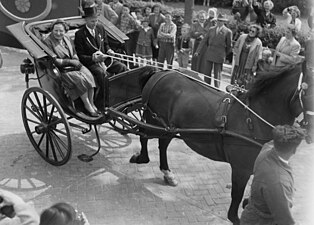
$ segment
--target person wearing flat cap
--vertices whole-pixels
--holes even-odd
[[[95,103],[96,107],[101,111],[104,111],[105,105],[105,83],[109,75],[121,73],[127,70],[127,67],[123,64],[115,60],[111,59],[108,55],[113,55],[114,51],[110,48],[106,31],[102,25],[98,23],[98,14],[96,5],[93,0],[90,2],[84,2],[83,7],[84,17],[86,21],[86,25],[80,28],[75,34],[75,39],[74,41],[77,54],[82,64],[88,68],[92,73],[95,79],[97,88],[96,92]]]
[[[206,35],[202,40],[193,56],[198,56],[204,47],[206,51],[203,58],[202,63],[200,66],[200,72],[208,76],[204,80],[209,84],[211,84],[211,73],[214,68],[214,76],[215,80],[214,81],[215,87],[219,87],[220,85],[222,67],[226,56],[231,52],[232,44],[232,31],[223,24],[228,21],[225,15],[219,14],[217,18],[217,25],[213,27],[210,27]]]
[[[278,125],[273,130],[273,141],[269,142],[264,145],[255,162],[253,172],[254,176],[251,187],[251,191],[249,200],[242,213],[240,221],[240,225],[292,225],[296,224],[292,215],[291,210],[293,203],[292,199],[294,192],[294,180],[292,170],[289,161],[291,157],[295,154],[297,149],[305,135],[305,130],[298,127],[287,125]]]

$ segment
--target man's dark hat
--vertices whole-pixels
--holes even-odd
[[[84,15],[83,16],[84,18],[91,17],[97,17],[98,15],[97,8],[95,3],[91,4],[85,4],[85,6],[83,8]]]
[[[219,21],[226,22],[229,20],[226,18],[226,15],[220,13],[217,17],[218,22]]]

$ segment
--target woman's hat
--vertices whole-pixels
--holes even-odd
[[[219,13],[217,19],[218,21],[227,22],[228,20],[224,14]]]
[[[98,15],[97,8],[95,3],[91,4],[85,4],[83,8],[84,15],[83,16],[84,18],[91,17],[97,17]]]

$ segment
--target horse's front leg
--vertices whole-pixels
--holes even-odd
[[[245,188],[248,181],[250,177],[250,173],[246,170],[234,168],[232,168],[232,188],[231,195],[232,199],[231,204],[228,211],[228,219],[235,225],[239,225],[240,221],[238,215],[238,209],[243,197]]]
[[[148,139],[141,136],[140,139],[141,146],[141,150],[140,153],[137,153],[133,155],[130,159],[130,163],[135,163],[139,164],[148,163],[150,160],[148,154],[148,149],[147,147],[148,143]]]
[[[174,175],[170,170],[168,165],[167,156],[167,149],[171,141],[171,139],[165,138],[160,138],[159,141],[160,168],[161,171],[164,175],[164,179],[167,184],[171,186],[176,186],[178,185],[178,181],[176,179]]]

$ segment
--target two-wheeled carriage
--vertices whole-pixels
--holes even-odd
[[[33,60],[25,59],[20,67],[21,72],[25,75],[25,79],[27,88],[22,99],[21,108],[23,121],[26,132],[32,144],[41,157],[49,163],[53,165],[60,166],[66,163],[71,157],[72,149],[71,126],[81,129],[83,134],[89,132],[94,126],[98,144],[98,149],[93,155],[80,155],[79,158],[84,161],[88,161],[92,160],[92,156],[98,153],[101,147],[97,126],[105,123],[109,123],[120,132],[129,132],[128,129],[135,130],[135,125],[130,123],[117,115],[110,115],[110,112],[120,112],[138,121],[142,120],[141,101],[141,92],[137,79],[138,69],[134,69],[108,78],[105,96],[105,106],[109,109],[98,117],[91,117],[86,112],[80,100],[73,102],[67,95],[61,83],[60,72],[53,63],[53,59],[56,55],[41,41],[48,35],[50,25],[53,20],[47,20],[26,24],[22,22],[8,27],[10,31],[17,39],[28,51]],[[100,22],[105,28],[108,33],[110,45],[116,51],[122,49],[123,44],[127,37],[123,33],[108,22],[105,18],[101,17]],[[63,18],[70,27],[68,35],[72,40],[76,31],[85,24],[85,20],[80,17]],[[38,80],[39,87],[29,87],[29,79]],[[72,118],[87,124],[88,128],[79,125],[71,120]],[[35,78],[30,75],[36,73]]]

